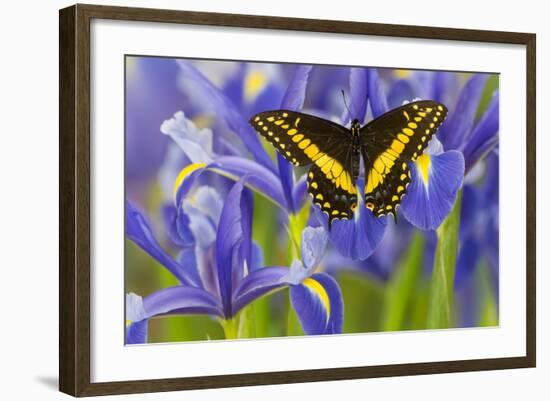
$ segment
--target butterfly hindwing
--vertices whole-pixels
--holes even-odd
[[[249,122],[255,130],[274,146],[276,150],[294,165],[301,166],[313,163],[325,157],[334,157],[342,147],[351,146],[351,138],[348,131],[343,127],[328,120],[302,113],[285,110],[275,110],[262,112],[252,117]]]
[[[313,202],[319,206],[328,216],[329,229],[333,221],[339,219],[346,220],[351,218],[357,206],[357,191],[355,183],[356,177],[353,165],[353,159],[350,153],[350,157],[341,164],[335,159],[327,160],[324,165],[313,164],[309,170],[307,180],[307,188]]]
[[[365,165],[366,184],[365,189],[365,202],[376,216],[391,214],[395,217],[395,213],[410,181],[410,174],[407,162],[416,160],[422,154],[430,140],[448,113],[445,106],[433,101],[417,101],[392,110],[377,118],[361,129],[362,152]]]
[[[403,197],[406,193],[411,180],[411,174],[407,163],[400,161],[383,177],[383,181],[378,183],[376,187],[372,188],[374,182],[378,179],[372,169],[367,176],[367,185],[365,191],[365,204],[367,208],[373,212],[376,217],[380,217],[387,214],[392,214],[395,219],[397,208],[400,204]]]

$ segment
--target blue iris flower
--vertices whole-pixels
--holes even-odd
[[[284,287],[291,287],[291,301],[307,334],[324,334],[340,332],[343,313],[341,293],[335,281],[325,273],[315,273],[314,269],[324,252],[324,239],[312,228],[305,228],[301,242],[302,252],[302,261],[293,263],[293,268],[281,266],[260,267],[261,259],[259,248],[251,241],[252,200],[250,191],[245,188],[246,177],[234,183],[223,202],[214,188],[201,186],[193,190],[190,186],[178,206],[178,215],[171,231],[181,236],[181,243],[188,244],[181,248],[177,258],[172,257],[158,242],[145,216],[129,201],[126,205],[126,236],[172,273],[181,285],[165,288],[143,297],[132,293],[127,295],[127,322],[126,341],[130,344],[147,342],[147,321],[154,316],[196,314],[205,314],[227,321],[235,318],[240,310],[261,296]]]
[[[447,104],[450,110],[448,118],[442,125],[426,150],[411,167],[412,177],[407,196],[403,200],[401,209],[405,217],[413,224],[422,229],[429,230],[437,228],[450,212],[454,204],[458,191],[462,186],[464,175],[498,143],[498,91],[494,93],[492,100],[482,116],[476,122],[476,115],[488,75],[474,73],[459,92],[456,74],[441,72],[433,73],[417,72],[412,74],[409,80],[397,80],[389,91],[392,104],[420,97],[430,98]],[[388,110],[388,99],[385,95],[377,71],[373,69],[369,76],[372,80],[372,90],[369,96],[374,116]]]

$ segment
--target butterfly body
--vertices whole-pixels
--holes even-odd
[[[390,111],[362,126],[357,119],[353,120],[349,128],[312,115],[288,110],[276,110],[262,112],[252,117],[249,121],[253,128],[272,144],[279,153],[295,166],[311,166],[307,174],[308,191],[313,200],[328,216],[329,229],[333,220],[352,218],[358,204],[358,192],[356,183],[360,173],[360,164],[362,158],[365,172],[365,187],[363,193],[365,205],[377,218],[390,214],[396,217],[396,210],[407,190],[411,177],[408,163],[417,159],[423,152],[432,136],[440,125],[448,112],[444,105],[429,100],[410,103]]]

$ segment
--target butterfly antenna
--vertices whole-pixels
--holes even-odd
[[[343,97],[343,101],[346,108],[349,114],[349,118],[351,119],[352,118],[352,114],[350,109],[346,101],[346,98],[345,93],[343,89],[341,89],[341,92]]]

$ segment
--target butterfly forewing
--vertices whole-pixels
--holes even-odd
[[[298,166],[310,164],[326,155],[331,156],[338,152],[338,146],[346,146],[346,143],[352,144],[349,132],[343,127],[328,120],[302,113],[285,110],[275,110],[262,112],[252,117],[249,122],[255,130],[274,146],[276,150],[280,153],[290,162]]]
[[[447,115],[447,110],[445,106],[433,101],[418,101],[401,106],[386,113],[371,122],[361,129],[361,136],[362,154],[364,159],[366,180],[365,191],[365,202],[367,206],[377,216],[388,214],[395,215],[395,211],[405,193],[410,180],[410,174],[407,163],[416,160],[424,151],[432,137]]]

